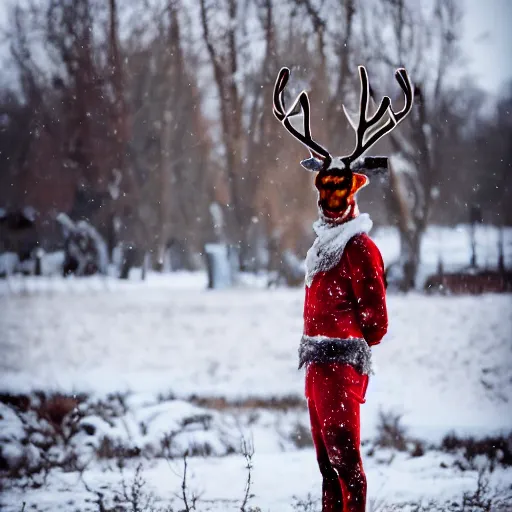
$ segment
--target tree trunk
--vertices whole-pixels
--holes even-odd
[[[399,262],[403,276],[399,286],[400,291],[405,292],[415,289],[418,266],[419,268],[422,231],[418,230],[407,232],[400,230],[400,243],[401,253]]]

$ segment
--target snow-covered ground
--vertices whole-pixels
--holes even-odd
[[[476,486],[476,472],[455,470],[451,465],[453,459],[447,455],[429,451],[424,457],[414,459],[399,453],[391,463],[375,461],[371,458],[364,462],[369,488],[368,512],[394,510],[391,504],[408,503],[414,506],[402,508],[408,511],[419,510],[413,505],[420,504],[427,506],[424,510],[448,510],[428,508],[430,498],[442,503],[461,498],[464,493],[472,493]],[[321,481],[318,471],[314,464],[314,454],[310,449],[298,451],[254,456],[253,484],[250,492],[255,496],[248,502],[259,508],[245,510],[279,512],[290,512],[294,510],[320,511],[319,496]],[[225,458],[191,459],[188,463],[188,488],[201,496],[199,510],[209,510],[217,512],[239,511],[243,496],[246,477],[245,462],[241,456],[230,456]],[[90,502],[96,497],[85,489],[76,474],[59,472],[52,475],[46,487],[28,492],[20,490],[11,491],[4,501],[6,511],[19,512],[21,502],[27,502],[27,510],[97,511],[101,510]],[[183,463],[178,462],[159,461],[148,465],[143,474],[146,492],[158,497],[160,505],[174,503],[176,507],[180,502]],[[114,489],[121,489],[120,483],[123,477],[119,471],[92,471],[84,473],[83,478],[91,490],[104,492],[105,496]],[[503,489],[510,486],[511,471],[496,471],[491,474],[490,482],[493,488]],[[308,509],[297,506],[299,501],[307,501],[310,495],[316,507]],[[125,469],[123,473],[127,484],[131,483],[134,473],[133,469]]]
[[[419,270],[417,278],[417,288],[422,289],[426,278],[431,274],[435,273],[440,259],[443,263],[446,271],[455,271],[469,267],[471,260],[471,229],[469,225],[459,225],[455,227],[429,226],[423,236],[421,245]],[[496,269],[498,261],[500,231],[496,226],[486,225],[476,225],[475,232],[476,263],[479,268]],[[395,227],[381,227],[370,232],[381,251],[386,267],[399,259],[400,243],[397,231]],[[502,230],[503,238],[504,262],[506,268],[512,268],[512,228],[508,227]]]
[[[190,442],[208,444],[209,457],[196,456],[189,458],[190,488],[204,492],[201,506],[217,510],[239,510],[246,477],[244,457],[230,452],[238,449],[240,435],[254,440],[252,503],[270,511],[291,511],[294,499],[319,498],[320,480],[312,447],[301,449],[291,440],[293,431],[308,428],[307,413],[303,399],[303,373],[297,370],[297,348],[301,333],[303,290],[265,289],[254,282],[233,290],[206,291],[204,274],[183,274],[123,283],[110,279],[9,279],[0,298],[0,393],[60,392],[67,395],[86,393],[92,403],[120,393],[126,398],[125,411],[108,423],[90,413],[81,420],[94,426],[94,435],[79,434],[73,441],[93,448],[103,434],[156,454],[165,434],[179,425],[189,425],[173,445],[178,454]],[[430,499],[453,501],[475,488],[476,470],[462,471],[455,463],[455,455],[427,449],[422,457],[379,449],[370,455],[378,427],[380,410],[400,415],[409,435],[434,446],[449,432],[480,437],[512,431],[512,295],[437,297],[412,294],[388,296],[390,331],[380,346],[373,348],[375,373],[372,377],[362,415],[365,463],[369,484],[369,498],[376,503],[404,503]],[[40,489],[10,488],[0,500],[8,511],[18,511],[23,500],[38,510],[87,510],[97,510],[77,474],[54,470]],[[182,465],[179,458],[170,462],[146,455],[143,475],[148,489],[166,503],[180,489]],[[90,489],[113,488],[121,481],[120,473],[94,461],[82,474]],[[3,408],[0,412],[0,436],[3,444],[19,436],[18,419]],[[492,486],[503,487],[512,482],[512,468],[497,468],[491,475]],[[136,465],[132,460],[124,471],[125,479],[132,480]],[[199,408],[193,404],[207,403],[212,409]],[[287,410],[275,403],[291,404]]]
[[[418,289],[422,288],[427,275],[436,272],[438,261],[442,260],[447,271],[460,269],[469,266],[471,259],[471,230],[469,225],[459,225],[454,227],[428,226],[422,239],[420,264],[417,282]],[[490,269],[497,267],[500,231],[497,227],[490,225],[477,225],[475,231],[476,262],[478,267]],[[400,240],[396,227],[384,226],[372,230],[371,235],[381,250],[386,267],[398,260],[400,252]],[[15,253],[2,253],[0,257],[0,275],[11,275],[17,271],[33,274],[35,267],[35,261],[26,261],[20,264]],[[41,271],[44,276],[61,276],[64,252],[58,252],[42,254]],[[151,285],[162,286],[184,286],[190,286],[190,276],[178,273],[169,278],[161,279],[161,275],[151,280]],[[502,229],[505,267],[512,268],[512,227]],[[39,280],[24,280],[22,285],[29,289],[55,289],[61,283],[60,279],[50,281],[38,279]],[[206,276],[201,273],[201,278],[196,279],[196,286],[206,287]],[[5,282],[0,281],[0,294],[8,292],[9,288]],[[134,269],[132,275],[135,280],[140,278],[140,269]],[[119,263],[120,254],[116,253],[113,258]],[[110,274],[115,275],[115,268]],[[296,258],[302,255],[292,256]]]
[[[267,290],[248,288],[228,291],[209,291],[173,288],[145,288],[142,283],[121,289],[11,296],[0,298],[0,339],[0,389],[12,392],[27,392],[38,390],[86,393],[97,396],[126,391],[169,394],[182,398],[193,396],[225,397],[231,400],[302,395],[302,372],[297,371],[297,349],[302,327],[303,292],[299,290]],[[393,409],[403,413],[404,421],[424,437],[444,435],[447,425],[473,433],[510,425],[512,342],[512,295],[487,295],[475,297],[427,297],[417,294],[388,296],[390,325],[388,334],[382,343],[373,350],[375,373],[368,391],[368,404],[364,406],[367,428],[380,409]]]
[[[421,263],[435,266],[440,256],[444,263],[450,265],[469,266],[471,257],[471,227],[463,224],[455,227],[447,227],[431,225],[427,229],[422,239],[421,248]],[[492,268],[496,266],[498,259],[499,231],[497,227],[489,225],[475,225],[475,240],[477,264],[482,267]],[[395,227],[380,227],[372,230],[371,235],[382,252],[384,261],[388,264],[398,259],[400,250],[398,233]],[[503,238],[505,258],[505,264],[509,269],[512,265],[512,228],[506,226],[503,230]]]

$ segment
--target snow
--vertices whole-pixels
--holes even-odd
[[[142,449],[144,456],[127,461],[121,476],[113,460],[92,461],[82,475],[89,488],[111,494],[133,479],[137,463],[143,461],[144,491],[154,493],[162,506],[177,501],[183,467],[180,456],[188,447],[211,455],[189,457],[189,488],[203,492],[201,504],[213,511],[239,510],[246,478],[244,457],[238,452],[241,436],[254,442],[252,504],[271,511],[292,511],[294,501],[312,496],[318,505],[321,484],[314,451],[304,439],[300,450],[293,435],[309,433],[308,414],[303,396],[303,372],[297,370],[299,341],[302,333],[303,289],[266,289],[265,278],[243,276],[236,289],[206,290],[207,274],[182,272],[160,275],[149,273],[146,280],[121,281],[105,276],[75,278],[14,276],[0,282],[0,393],[62,392],[67,395],[87,393],[89,403],[123,395],[125,408],[108,420],[91,408],[80,421],[82,431],[72,439],[82,460],[89,460],[105,436],[121,446]],[[475,491],[477,468],[463,470],[456,465],[457,455],[431,449],[449,432],[480,437],[511,431],[510,403],[512,399],[512,295],[430,296],[413,293],[388,296],[390,329],[382,344],[372,348],[374,370],[362,410],[363,458],[369,486],[369,499],[372,504],[425,503],[431,498],[447,502],[461,499],[462,493]],[[41,488],[8,487],[0,498],[1,510],[19,512],[24,501],[29,511],[97,510],[94,494],[86,491],[77,472],[51,471]],[[409,435],[426,443],[426,452],[421,458],[383,448],[370,455],[381,411],[400,415]],[[0,443],[3,457],[12,463],[27,456],[27,463],[35,464],[40,456],[32,444],[23,449],[23,423],[13,409],[0,404]],[[423,249],[426,265],[435,266],[438,248],[453,266],[467,264],[467,230],[463,227],[451,235],[440,228],[427,232]],[[477,230],[478,258],[493,263],[497,230]],[[396,239],[382,228],[374,236],[388,262],[397,249]],[[499,466],[489,476],[493,488],[504,488],[512,479],[512,469]],[[162,441],[173,431],[172,460],[161,459]],[[510,262],[510,231],[505,231],[506,261]],[[291,403],[288,407],[272,405],[272,400]],[[64,446],[49,451],[60,456]],[[37,420],[31,413],[28,425]]]
[[[422,239],[420,254],[420,265],[417,286],[421,289],[428,275],[435,273],[440,257],[443,263],[446,272],[455,271],[469,267],[471,260],[471,229],[469,225],[462,224],[454,227],[432,226],[428,227]],[[487,225],[477,225],[475,229],[477,266],[481,268],[496,269],[498,262],[499,227]],[[399,259],[400,252],[400,241],[395,228],[386,226],[381,226],[372,230],[370,235],[380,249],[386,267]],[[504,227],[503,233],[505,265],[508,269],[512,268],[512,227]]]
[[[19,264],[19,259],[17,254],[13,252],[7,252],[0,254],[0,275],[9,276],[13,274],[16,268]]]
[[[418,275],[417,288],[421,290],[428,275],[435,273],[440,257],[443,261],[445,272],[454,271],[469,267],[471,260],[471,244],[470,225],[459,225],[454,228],[438,226],[429,226],[424,235],[421,246],[421,261]],[[498,257],[499,228],[489,225],[477,225],[475,234],[477,267],[493,269],[497,267]],[[11,293],[21,289],[25,292],[41,291],[56,292],[70,288],[59,280],[35,279],[13,279],[7,281],[0,280],[0,294]],[[400,241],[396,228],[385,226],[374,227],[370,234],[381,250],[386,267],[397,261],[400,253]],[[194,287],[207,287],[207,275],[200,273],[194,274],[174,273],[172,276],[157,274],[150,275],[148,286],[187,288],[194,282]],[[44,276],[56,276],[61,274],[64,255],[62,251],[51,253],[45,253],[42,258],[42,272]],[[0,257],[0,272],[9,275],[20,270],[14,253],[2,253]],[[512,228],[506,226],[503,230],[504,252],[504,260],[506,268],[512,268]],[[127,285],[114,280],[100,280],[101,287],[116,288]],[[80,285],[79,289],[95,288],[98,284],[98,280],[92,280]],[[34,272],[35,262],[31,260],[23,263],[29,272]],[[114,261],[118,267],[122,255],[117,247],[114,256]],[[140,270],[133,270],[134,279],[140,280]],[[251,276],[247,275],[241,277],[243,281],[254,280]],[[112,268],[110,273],[113,277],[117,273]],[[293,268],[297,268],[296,262],[290,262]],[[77,288],[76,282],[72,288],[74,292]],[[264,279],[255,279],[261,284]],[[285,258],[290,259],[288,253]]]
[[[40,389],[69,392],[85,392],[98,396],[127,391],[174,395],[185,399],[191,396],[225,397],[231,400],[264,397],[302,396],[302,374],[297,371],[297,352],[302,330],[303,290],[268,290],[249,288],[217,291],[164,287],[145,287],[142,283],[124,287],[88,291],[0,296],[0,349],[2,353],[0,390],[14,392],[28,392]],[[478,433],[507,427],[510,423],[508,411],[511,397],[510,366],[512,362],[512,295],[488,295],[476,297],[426,297],[417,293],[404,296],[388,296],[390,329],[382,344],[373,349],[374,374],[368,392],[368,403],[364,408],[366,435],[370,435],[380,409],[402,411],[405,423],[424,437],[437,438],[446,433],[446,425],[464,432]],[[82,283],[77,279],[66,284]]]
[[[230,259],[229,247],[225,244],[216,244],[210,243],[205,245],[205,253],[208,255],[211,275],[211,287],[217,289],[223,289],[231,287],[233,283],[233,274]]]
[[[231,417],[226,417],[215,411],[209,411],[182,400],[168,400],[139,407],[131,407],[123,414],[108,421],[97,415],[86,415],[79,423],[84,432],[82,435],[85,445],[98,449],[104,439],[107,438],[119,446],[141,450],[144,455],[161,456],[164,451],[167,456],[180,457],[193,445],[195,450],[217,456],[222,456],[232,452],[238,441],[239,433]],[[166,439],[169,446],[164,450]],[[91,457],[92,452],[86,455],[86,459]]]
[[[428,452],[424,457],[410,459],[398,453],[391,466],[369,459],[366,464],[370,504],[420,502],[427,502],[430,498],[447,501],[474,490],[477,477],[476,471],[463,472],[441,467],[441,463],[450,464],[450,455]],[[291,512],[293,502],[310,494],[318,501],[321,484],[320,475],[313,462],[315,454],[310,449],[300,451],[254,456],[253,485],[251,490],[254,495],[250,502],[266,511]],[[244,491],[245,479],[245,460],[240,456],[230,456],[222,458],[198,458],[189,460],[188,488],[201,494],[201,500],[209,506],[199,510],[224,511],[239,510]],[[4,499],[5,512],[20,511],[19,503],[26,502],[28,511],[36,504],[38,511],[55,511],[56,494],[62,506],[61,510],[72,504],[82,504],[81,510],[99,510],[89,503],[89,507],[82,508],[93,496],[80,487],[78,478],[75,474],[57,472],[51,475],[45,487],[28,491],[11,491]],[[161,505],[177,501],[175,494],[180,489],[183,464],[178,461],[159,461],[144,470],[143,477],[146,482],[146,492],[152,492],[162,500]],[[88,471],[82,476],[90,488],[105,492],[119,487],[122,476],[118,471],[105,472]],[[504,487],[512,476],[512,471],[496,471],[491,474],[491,483],[497,487]],[[123,476],[129,484],[133,477],[134,469],[124,469]]]

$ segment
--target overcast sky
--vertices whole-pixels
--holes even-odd
[[[480,85],[493,92],[497,92],[507,80],[512,79],[512,0],[462,0],[465,8],[464,31],[464,49],[470,60],[468,64],[471,72],[477,78]]]
[[[463,49],[468,58],[468,70],[476,79],[477,83],[489,91],[498,92],[507,80],[512,80],[512,0],[460,0],[465,12],[463,36]],[[0,0],[0,24],[5,23],[5,8],[8,3],[16,2],[16,0]],[[7,53],[7,47],[0,47],[0,57],[3,58]],[[6,83],[8,77],[4,76],[1,82]]]

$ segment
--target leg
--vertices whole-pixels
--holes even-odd
[[[343,508],[337,509],[346,512],[364,512],[366,499],[366,478],[363,470],[359,447],[360,443],[360,404],[363,400],[368,378],[359,374],[349,365],[323,364],[317,371],[315,377],[315,403],[318,421],[321,426],[322,436],[331,466],[337,473],[342,491],[343,501]]]
[[[343,507],[342,500],[341,488],[338,476],[331,464],[323,438],[321,425],[316,408],[315,401],[316,388],[315,383],[316,365],[310,364],[306,371],[306,395],[308,402],[308,407],[310,418],[312,436],[316,452],[319,468],[323,478],[322,487],[322,512],[341,512]]]
[[[351,426],[327,425],[324,431],[329,458],[338,475],[342,491],[344,508],[343,512],[364,512],[365,510],[367,483],[363,469],[359,449],[359,444],[356,440],[357,434]]]
[[[323,478],[322,489],[322,512],[333,512],[342,511],[342,493],[338,475],[332,466],[323,438],[320,424],[314,402],[310,397],[308,403],[313,441],[315,446],[319,468]]]

